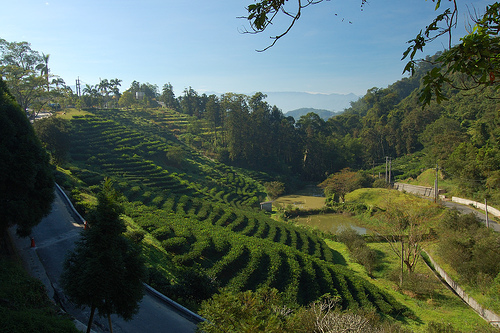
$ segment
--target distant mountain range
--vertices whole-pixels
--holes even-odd
[[[275,105],[282,110],[283,113],[303,108],[311,108],[331,111],[340,112],[349,107],[350,107],[350,102],[358,100],[360,96],[358,96],[352,93],[348,94],[337,94],[335,93],[329,94],[300,92],[262,92],[267,96],[266,101],[271,105]]]
[[[295,121],[299,120],[301,116],[305,115],[311,112],[313,112],[319,115],[323,120],[327,120],[333,116],[334,116],[343,112],[334,112],[327,110],[323,109],[307,108],[302,108],[290,111],[289,111],[285,113],[285,116],[292,116],[295,120]]]

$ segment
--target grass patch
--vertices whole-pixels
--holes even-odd
[[[426,247],[427,252],[429,253],[436,262],[455,282],[459,284],[462,289],[471,297],[484,307],[498,314],[500,313],[500,305],[496,302],[491,299],[484,291],[480,289],[478,285],[472,285],[462,279],[455,269],[449,264],[443,261],[439,255],[438,250],[438,243],[433,243]]]
[[[273,202],[273,205],[286,207],[290,205],[295,208],[304,209],[317,209],[321,208],[325,206],[325,199],[324,197],[305,195],[296,194],[290,195],[283,196],[277,199]]]
[[[368,206],[374,207],[378,207],[382,209],[386,209],[391,206],[396,205],[402,202],[407,201],[416,201],[421,199],[412,195],[408,194],[402,192],[389,189],[379,188],[362,188],[354,191],[346,195],[346,202],[351,203],[362,203]]]
[[[369,243],[370,248],[374,249],[378,254],[380,262],[378,269],[373,272],[373,278],[369,277],[364,267],[356,263],[349,259],[349,252],[344,244],[328,240],[326,240],[327,244],[333,249],[342,254],[347,261],[347,266],[352,270],[378,287],[392,295],[397,300],[414,312],[418,320],[407,320],[405,326],[416,332],[427,332],[427,324],[431,322],[448,323],[452,323],[455,328],[465,332],[479,331],[484,332],[489,331],[492,327],[481,318],[459,298],[439,281],[421,259],[417,265],[416,273],[426,276],[428,280],[435,288],[431,295],[423,299],[414,297],[411,293],[405,293],[399,292],[396,284],[390,280],[386,278],[390,273],[399,268],[399,258],[391,250],[388,243]]]
[[[436,173],[435,169],[428,169],[423,172],[415,179],[408,179],[402,182],[404,182],[412,185],[416,185],[428,187],[434,187],[434,183],[436,178]],[[454,181],[444,178],[443,174],[439,171],[438,188],[443,189],[448,193],[456,193],[458,190],[458,185]]]
[[[46,332],[63,333],[79,332],[72,321],[67,315],[63,315],[55,305],[48,297],[45,289],[43,285],[40,281],[29,276],[19,263],[12,260],[4,259],[0,259],[0,317],[2,323],[0,329],[1,332],[17,333],[34,332]]]
[[[75,108],[69,108],[62,111],[56,113],[57,116],[63,119],[67,119],[69,120],[76,116],[81,116],[90,115],[91,113],[87,111],[74,109]]]

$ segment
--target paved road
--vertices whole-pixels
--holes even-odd
[[[20,239],[13,237],[20,255],[22,256],[29,271],[46,285],[50,296],[61,302],[64,309],[78,320],[86,325],[90,311],[87,307],[82,310],[75,307],[66,300],[59,287],[58,281],[62,270],[62,264],[68,251],[74,248],[74,243],[79,237],[82,225],[76,223],[60,194],[56,190],[56,200],[54,201],[51,214],[45,218],[33,230],[32,235],[37,246],[33,249],[29,238]],[[190,333],[196,331],[196,324],[176,310],[168,306],[157,298],[147,292],[140,304],[139,313],[130,321],[126,322],[117,316],[112,316],[113,331],[117,333],[124,332],[161,332]],[[94,320],[93,331],[102,332],[108,331],[107,319],[96,316]]]
[[[456,209],[462,213],[463,213],[467,214],[472,213],[478,217],[485,225],[486,223],[486,215],[469,206],[460,204],[455,202],[447,201],[442,201],[443,206],[448,207],[446,208]],[[488,216],[489,223],[489,227],[496,231],[496,232],[500,232],[500,225],[494,221],[492,221],[492,215]]]

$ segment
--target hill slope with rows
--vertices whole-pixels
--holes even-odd
[[[242,290],[272,287],[286,293],[293,300],[305,305],[326,293],[341,296],[343,308],[369,307],[381,313],[395,317],[407,313],[407,309],[381,290],[344,267],[345,262],[342,256],[328,247],[317,234],[296,226],[276,221],[257,209],[258,203],[266,198],[261,182],[253,178],[251,172],[230,167],[205,157],[177,139],[180,130],[185,124],[186,118],[177,114],[179,125],[175,119],[175,112],[164,109],[152,111],[137,111],[101,110],[87,116],[72,118],[71,173],[81,181],[82,191],[94,191],[105,177],[110,177],[128,200],[125,204],[126,214],[143,230],[158,240],[176,263],[190,267],[200,267],[217,281],[219,286]],[[182,157],[182,161],[174,160],[168,154],[174,149]],[[258,174],[261,181],[266,175]]]

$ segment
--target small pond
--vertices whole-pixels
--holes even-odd
[[[293,220],[300,224],[316,228],[324,232],[335,234],[349,227],[355,230],[360,234],[366,234],[371,232],[369,230],[357,226],[358,220],[350,216],[339,214],[321,214],[296,218]],[[325,206],[325,199],[322,195],[322,191],[316,186],[309,186],[296,194],[283,196],[277,199],[273,203],[274,207],[278,206],[287,207],[287,206],[296,207],[302,209],[318,209]]]

